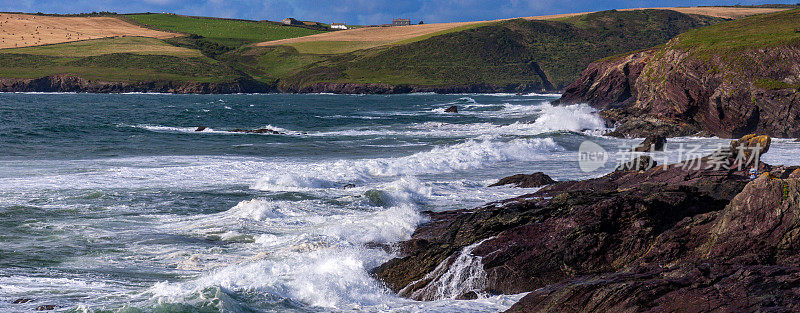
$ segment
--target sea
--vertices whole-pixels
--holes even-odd
[[[612,171],[642,139],[620,139],[602,136],[611,129],[588,105],[553,106],[557,94],[410,94],[406,95],[258,94],[218,95],[2,93],[0,97],[0,312],[26,312],[43,305],[54,305],[54,312],[496,312],[505,310],[525,295],[486,295],[474,300],[455,300],[455,293],[443,291],[435,301],[421,302],[399,297],[371,274],[373,269],[400,254],[386,247],[409,238],[417,226],[427,220],[422,212],[465,209],[537,191],[509,186],[487,187],[503,177],[521,173],[543,172],[560,181],[599,177]],[[690,153],[704,154],[730,142],[724,138],[669,138],[668,152],[657,153],[655,159],[673,162]],[[770,164],[800,165],[800,144],[791,139],[777,139],[763,159]],[[589,140],[607,151],[608,161],[589,173],[579,166],[580,147]],[[268,133],[230,132],[234,130],[271,129]],[[454,287],[475,277],[462,277],[449,283]],[[455,105],[459,113],[444,112]],[[479,275],[480,268],[468,272]]]

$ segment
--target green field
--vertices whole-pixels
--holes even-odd
[[[677,48],[684,49],[690,48],[696,51],[717,52],[723,51],[732,52],[745,49],[770,47],[790,43],[800,43],[800,9],[769,14],[753,16],[687,32],[679,37]]]
[[[230,47],[236,47],[252,43],[298,37],[316,34],[322,31],[298,27],[281,25],[277,23],[209,18],[202,18],[168,14],[135,14],[133,15],[125,15],[124,18],[144,26],[155,29],[173,31],[183,33],[200,35],[210,41]]]

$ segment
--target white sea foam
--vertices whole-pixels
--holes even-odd
[[[293,169],[268,173],[254,184],[253,188],[262,190],[292,190],[299,188],[329,188],[356,181],[360,182],[369,181],[376,177],[385,177],[411,175],[447,173],[479,168],[499,162],[512,161],[540,160],[548,157],[549,153],[564,150],[550,138],[535,138],[531,139],[515,139],[508,142],[494,139],[472,140],[451,146],[435,147],[431,151],[418,153],[404,157],[362,160],[343,160],[332,163],[320,164],[308,164],[304,166],[295,166]]]
[[[413,298],[417,298],[427,300],[455,299],[460,296],[473,291],[479,297],[487,297],[486,289],[488,282],[487,274],[483,268],[482,257],[473,255],[472,250],[488,239],[485,239],[463,248],[459,254],[451,256],[451,258],[442,262],[432,271],[425,276],[422,280],[429,281],[425,287],[411,292],[409,288],[418,284],[418,281],[413,282],[399,292],[402,294],[410,294]]]

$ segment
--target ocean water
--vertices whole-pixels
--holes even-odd
[[[536,190],[486,186],[507,175],[543,171],[557,180],[593,178],[612,171],[624,150],[640,141],[600,137],[608,128],[588,105],[554,107],[548,103],[559,95],[470,94],[466,95],[252,95],[64,94],[0,93],[0,307],[0,312],[28,311],[40,305],[53,304],[61,312],[493,312],[505,310],[524,295],[487,295],[475,300],[453,300],[460,293],[480,284],[482,277],[476,260],[465,251],[458,266],[441,282],[434,301],[419,302],[398,297],[370,275],[370,270],[397,255],[376,247],[374,243],[389,244],[407,239],[424,218],[419,212],[468,208]],[[577,165],[578,146],[587,139],[606,147],[613,159],[597,172],[583,173]],[[764,160],[774,164],[799,164],[800,143],[778,139]],[[728,140],[678,137],[668,144],[693,146],[696,153],[708,153]],[[267,127],[282,134],[247,134],[227,132],[233,129],[255,129]],[[443,112],[451,104],[460,107],[458,115]],[[681,156],[667,151],[657,156],[673,160]],[[35,300],[24,304],[11,304],[18,297]]]

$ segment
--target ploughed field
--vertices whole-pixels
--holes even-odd
[[[54,44],[102,38],[126,36],[136,36],[163,39],[179,36],[178,34],[141,27],[117,18],[107,17],[69,17],[22,14],[14,14],[0,13],[0,49]]]

